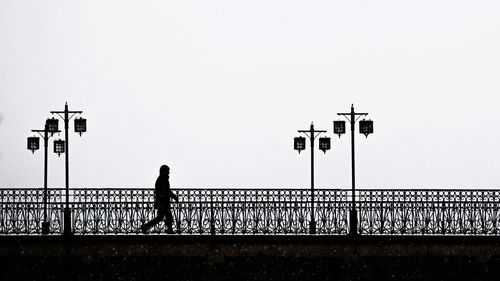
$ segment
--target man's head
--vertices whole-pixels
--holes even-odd
[[[160,176],[168,176],[169,174],[169,172],[170,168],[166,165],[162,165],[160,168]]]

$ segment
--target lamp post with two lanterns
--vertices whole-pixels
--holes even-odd
[[[64,111],[51,111],[51,114],[57,114],[63,120],[65,128],[65,142],[59,143],[59,147],[62,153],[66,152],[65,157],[65,169],[66,197],[65,195],[66,202],[64,210],[64,235],[72,235],[71,222],[71,211],[69,205],[69,138],[68,134],[69,122],[76,114],[81,114],[83,111],[69,111],[67,103],[65,103]],[[80,133],[80,137],[83,132],[86,132],[86,119],[79,117],[81,118],[75,118],[74,122],[74,126],[75,132]]]
[[[352,174],[351,172],[352,180],[352,206],[350,212],[350,235],[358,235],[357,228],[357,218],[355,188],[355,154],[354,137],[355,125],[356,121],[363,116],[367,116],[369,113],[356,113],[352,104],[351,108],[351,112],[347,113],[337,113],[338,116],[343,116],[350,122],[351,128],[351,166]],[[373,121],[364,119],[359,121],[359,127],[360,133],[368,137],[368,135],[373,133]],[[341,120],[333,121],[334,133],[335,135],[336,133],[339,137],[346,132],[345,121]]]
[[[298,133],[304,133],[308,137],[310,141],[311,155],[311,211],[310,213],[311,217],[310,221],[309,230],[310,234],[316,234],[316,223],[314,213],[314,142],[317,137],[322,133],[326,133],[326,130],[315,130],[312,123],[309,130],[299,130]],[[331,146],[330,138],[326,137],[319,137],[319,149],[326,153],[327,150],[330,150]],[[306,141],[304,137],[300,136],[294,138],[294,149],[300,152],[305,149],[306,144],[305,143]]]
[[[49,229],[50,223],[47,219],[47,201],[48,193],[47,184],[48,162],[48,142],[49,138],[53,136],[54,133],[59,133],[58,126],[58,120],[53,118],[46,120],[45,126],[43,130],[32,130],[32,132],[37,133],[43,138],[44,142],[44,180],[43,203],[43,211],[42,234],[49,234]],[[27,149],[32,151],[32,153],[39,149],[40,143],[40,138],[35,136],[27,138]],[[57,142],[65,142],[63,141],[59,140],[54,142],[54,152],[58,153],[56,149],[58,148]]]

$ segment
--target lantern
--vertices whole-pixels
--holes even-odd
[[[57,132],[59,132],[58,128],[58,124],[59,120],[54,118],[51,118],[46,120],[46,128],[47,132],[51,133],[52,135]]]
[[[305,138],[303,137],[295,137],[294,140],[294,149],[298,151],[299,153],[303,150],[305,149]]]
[[[344,121],[338,120],[333,122],[334,128],[334,133],[338,135],[339,137],[340,138],[342,134],[345,134],[346,130],[346,125],[345,127],[346,122]]]
[[[65,141],[60,139],[54,141],[54,153],[58,154],[58,156],[65,152]]]
[[[27,149],[32,151],[32,153],[39,149],[40,138],[38,137],[28,137],[27,142]]]
[[[86,119],[79,117],[81,118],[76,118],[74,121],[74,128],[75,132],[79,133],[80,137],[82,134],[82,133],[86,132]]]
[[[319,139],[319,149],[326,153],[327,150],[330,150],[331,146],[331,139],[328,137],[322,137],[320,138]]]
[[[373,133],[373,121],[369,120],[362,120],[359,122],[360,132],[362,134],[363,134],[367,137],[368,135]]]

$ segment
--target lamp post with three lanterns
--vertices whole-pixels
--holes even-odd
[[[68,135],[69,121],[76,114],[81,114],[83,111],[69,111],[67,103],[66,102],[64,111],[51,111],[52,114],[58,114],[63,119],[65,126],[65,140],[58,139],[54,141],[54,152],[59,156],[64,153],[66,153],[66,166],[65,164],[66,172],[66,205],[64,211],[64,235],[72,235],[71,222],[71,211],[69,207],[69,148],[68,141],[69,143]],[[32,130],[32,132],[36,132],[42,136],[44,140],[45,155],[44,166],[44,220],[42,223],[42,234],[48,234],[50,222],[47,221],[47,198],[48,194],[47,183],[47,175],[48,165],[47,156],[48,139],[53,136],[54,133],[60,133],[58,126],[59,119],[51,118],[46,121],[44,130]],[[79,117],[81,118],[75,118],[74,122],[75,130],[81,137],[82,132],[86,132],[86,119]],[[38,137],[32,136],[34,137],[28,137],[27,142],[27,148],[33,152],[39,149],[40,141]]]

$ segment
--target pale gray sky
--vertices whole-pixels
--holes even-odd
[[[296,1],[290,0],[212,1],[38,1],[0,0],[0,187],[39,186],[43,185],[43,150],[32,155],[25,147],[31,129],[41,129],[51,110],[63,110],[65,100],[72,110],[83,110],[88,122],[88,131],[81,138],[73,131],[70,136],[71,185],[85,187],[152,186],[161,164],[171,165],[171,185],[182,187],[309,187],[309,151],[299,154],[292,149],[293,137],[313,121],[318,129],[331,130],[337,112],[347,112],[353,102],[359,111],[369,112],[375,126],[375,133],[367,138],[357,133],[357,187],[376,188],[496,188],[500,182],[500,117],[498,113],[500,85],[500,1]],[[316,153],[316,186],[350,188],[350,142],[347,136],[332,138],[333,151]],[[64,157],[59,158],[51,152],[49,162],[49,187],[64,187]]]

